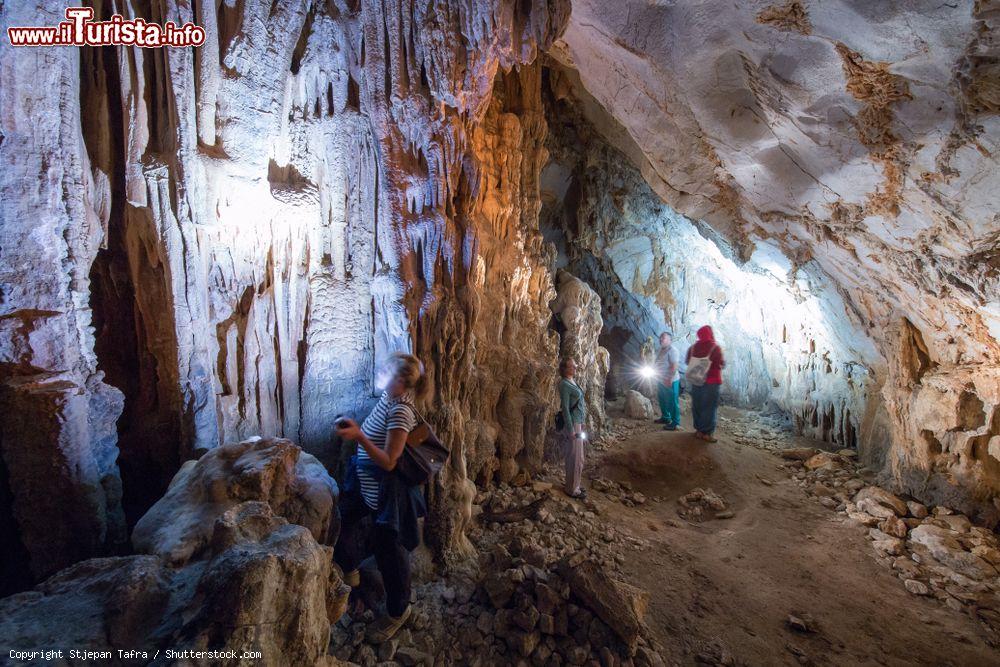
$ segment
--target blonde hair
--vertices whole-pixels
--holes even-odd
[[[422,397],[426,390],[426,377],[423,363],[414,355],[401,352],[395,352],[389,356],[385,363],[384,368],[396,378],[400,379],[408,390],[413,390],[417,398]]]

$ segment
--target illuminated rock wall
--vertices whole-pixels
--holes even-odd
[[[802,433],[847,447],[860,447],[863,452],[881,444],[860,438],[863,428],[873,432],[875,424],[865,423],[868,400],[876,391],[869,365],[879,356],[871,340],[822,271],[810,263],[795,268],[775,247],[762,243],[747,263],[738,261],[723,238],[672,210],[650,189],[637,170],[577,113],[578,99],[550,100],[550,152],[553,158],[542,173],[544,231],[561,245],[561,262],[597,289],[603,305],[605,345],[611,348],[622,388],[644,386],[637,374],[643,344],[668,329],[674,332],[674,343],[683,357],[701,325],[711,325],[727,359],[722,393],[726,402],[789,414]],[[557,68],[550,77],[557,95],[565,73]]]
[[[537,231],[537,174],[546,156],[535,55],[550,44],[569,18],[567,2],[295,2],[182,3],[160,0],[153,3],[96,3],[98,17],[118,10],[154,21],[195,22],[205,27],[209,41],[202,49],[55,49],[6,51],[2,67],[3,121],[3,223],[3,459],[0,527],[39,577],[86,555],[117,548],[130,524],[161,494],[182,460],[202,450],[255,435],[288,437],[331,463],[339,456],[329,437],[337,413],[361,414],[373,401],[373,368],[392,349],[413,349],[425,360],[436,400],[424,407],[456,450],[450,471],[431,495],[436,517],[471,501],[469,479],[509,479],[541,458],[542,440],[551,409],[557,342],[547,328],[552,287],[546,250]],[[60,20],[63,4],[4,4],[4,25],[51,25]],[[463,549],[459,510],[447,521],[429,520],[429,536],[443,552]]]
[[[873,457],[903,489],[1000,516],[1000,458],[996,457],[1000,382],[1000,289],[997,206],[1000,105],[996,86],[1000,11],[996,2],[967,0],[953,3],[871,3],[850,1],[760,0],[735,4],[716,0],[664,3],[575,0],[570,25],[552,53],[577,72],[592,101],[585,106],[607,109],[618,125],[598,127],[637,166],[654,191],[679,213],[706,222],[726,239],[739,259],[749,259],[761,240],[775,246],[797,266],[815,265],[826,275],[877,346],[880,358],[870,360],[882,400],[870,404],[893,429],[874,438]],[[948,406],[946,420],[931,416],[940,395]],[[979,411],[974,419],[958,416]]]

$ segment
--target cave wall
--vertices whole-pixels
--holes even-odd
[[[952,504],[995,520],[1000,512],[995,396],[1000,388],[1000,272],[997,267],[1000,229],[995,203],[1000,177],[997,161],[1000,118],[996,83],[1000,6],[994,1],[875,3],[854,1],[756,0],[736,5],[718,0],[669,3],[576,1],[567,31],[550,52],[579,78],[585,110],[606,109],[615,127],[591,115],[598,130],[636,166],[652,189],[675,210],[693,220],[703,220],[727,242],[740,262],[749,260],[762,239],[775,246],[798,267],[813,262],[826,275],[879,349],[871,363],[882,400],[869,404],[869,463],[880,465],[890,483],[917,496]],[[961,416],[971,403],[964,395],[973,393],[983,409],[973,420]],[[938,419],[930,396],[946,394],[946,418]],[[925,355],[924,371],[913,374],[908,358]]]
[[[117,11],[154,21],[195,22],[206,29],[208,43],[199,49],[13,49],[2,65],[3,135],[3,233],[4,413],[0,429],[12,520],[19,534],[9,536],[28,551],[33,575],[41,577],[77,559],[120,548],[126,529],[164,489],[179,462],[209,448],[255,435],[289,437],[330,463],[339,455],[329,436],[337,413],[360,414],[374,401],[373,368],[393,349],[413,349],[423,358],[432,379],[434,401],[423,407],[457,452],[433,495],[428,537],[442,551],[462,551],[461,524],[473,480],[507,480],[541,460],[545,426],[550,420],[558,341],[547,328],[553,291],[546,248],[537,230],[537,174],[546,158],[536,56],[562,31],[568,17],[568,2],[287,2],[185,3],[162,0],[152,3],[94,3],[98,17]],[[4,4],[3,25],[52,25],[61,18],[62,4]]]
[[[846,447],[870,449],[872,443],[859,439],[870,399],[877,391],[870,365],[879,355],[865,331],[825,274],[812,263],[796,267],[775,247],[761,242],[749,260],[742,263],[723,238],[702,223],[690,220],[663,202],[628,159],[608,142],[580,112],[581,102],[572,96],[566,70],[555,64],[548,77],[549,139],[550,161],[542,172],[542,228],[560,247],[558,263],[593,286],[601,297],[605,344],[612,349],[622,387],[648,388],[637,374],[643,346],[669,328],[674,334],[674,343],[683,357],[701,325],[711,325],[727,359],[722,398],[731,404],[788,414],[801,433]]]

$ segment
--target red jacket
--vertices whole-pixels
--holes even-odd
[[[697,341],[687,350],[686,361],[690,362],[692,356],[702,357],[709,355],[711,364],[704,384],[722,385],[721,369],[726,366],[722,350],[715,341],[713,332],[711,327],[706,325],[697,330]]]

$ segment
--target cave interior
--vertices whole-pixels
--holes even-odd
[[[432,562],[448,571],[474,559],[473,508],[493,489],[519,488],[562,457],[554,427],[561,357],[575,358],[592,440],[614,441],[627,393],[656,394],[636,373],[655,353],[659,333],[669,330],[682,356],[705,324],[725,351],[722,403],[865,468],[872,483],[914,503],[947,508],[993,536],[1000,516],[1000,143],[1000,4],[964,0],[953,4],[756,0],[748,3],[569,0],[390,2],[358,0],[91,1],[97,19],[119,15],[203,26],[206,44],[191,48],[98,47],[5,48],[0,77],[2,235],[0,239],[0,396],[0,595],[18,595],[93,559],[158,553],[144,525],[198,461],[216,450],[256,438],[287,440],[339,483],[354,447],[333,435],[338,415],[364,416],[378,399],[377,369],[392,352],[410,351],[423,361],[431,391],[420,407],[453,454],[429,488],[423,538]],[[264,476],[274,514],[334,540],[336,521],[295,520],[283,486],[300,459]],[[4,26],[57,24],[63,4],[0,3]],[[998,597],[992,582],[976,590]]]

